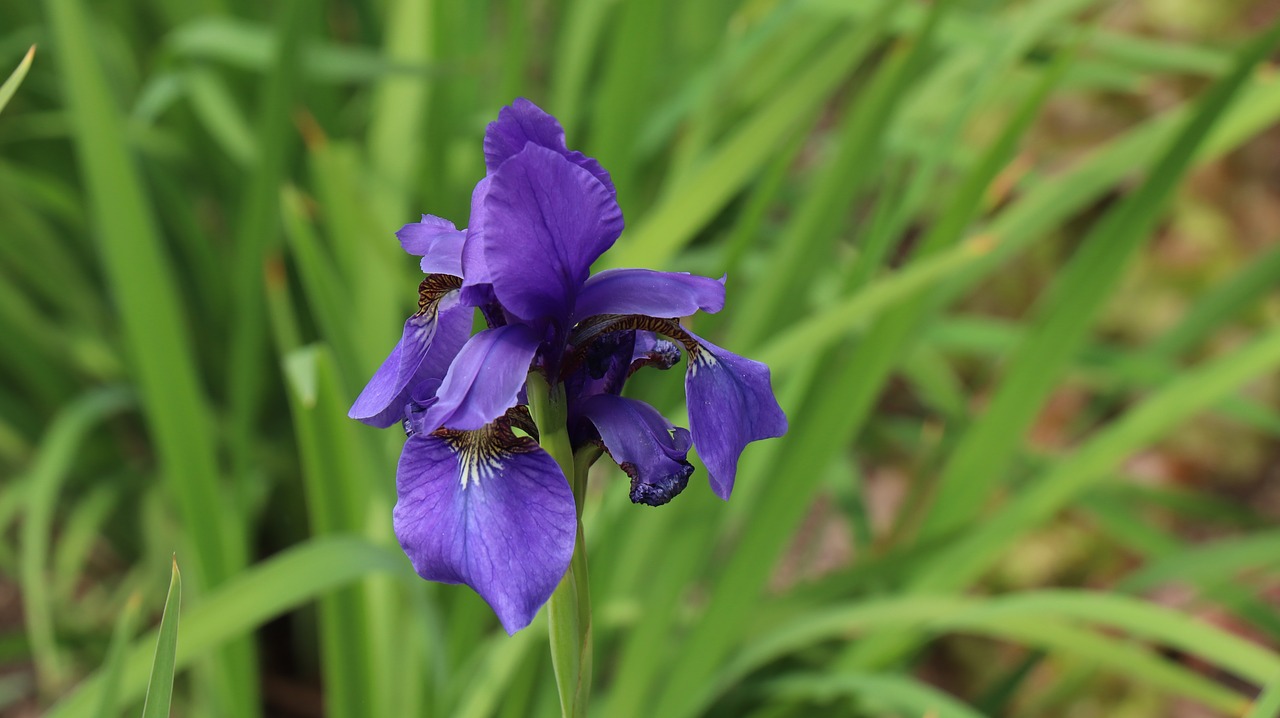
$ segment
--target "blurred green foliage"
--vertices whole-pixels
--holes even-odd
[[[697,319],[699,333],[769,362],[792,432],[748,449],[733,502],[723,505],[700,482],[661,510],[632,506],[614,469],[597,468],[585,512],[597,641],[593,717],[1175,715],[1188,704],[1226,715],[1268,715],[1280,696],[1277,500],[1256,478],[1276,463],[1277,387],[1275,196],[1249,158],[1274,155],[1280,91],[1269,63],[1280,31],[1259,1],[1176,7],[1091,0],[646,0],[249,2],[245,0],[43,0],[0,7],[0,64],[6,74],[34,42],[41,48],[25,78],[0,88],[0,448],[0,596],[0,678],[0,714],[138,715],[157,642],[136,625],[159,622],[172,552],[186,573],[173,714],[191,716],[555,716],[559,710],[542,621],[509,638],[472,592],[418,581],[397,547],[389,525],[400,437],[346,420],[346,407],[391,346],[416,295],[416,261],[401,253],[392,232],[424,211],[465,223],[485,123],[516,95],[530,97],[564,122],[570,143],[611,170],[629,226],[607,262],[729,276],[726,312]],[[639,376],[642,393],[676,417],[682,396],[677,376]]]

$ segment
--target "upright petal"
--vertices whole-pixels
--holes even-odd
[[[787,431],[787,420],[772,391],[769,370],[766,365],[731,353],[687,332],[699,345],[690,352],[685,384],[690,424],[694,445],[709,471],[712,488],[719,497],[728,500],[734,484],[739,457],[746,445],[752,441],[781,436]]]
[[[470,338],[452,362],[437,394],[438,401],[428,411],[422,423],[430,430],[440,427],[462,430],[477,430],[501,416],[516,403],[540,339],[529,327],[518,323],[482,331]]]
[[[508,311],[527,321],[550,321],[566,329],[577,295],[588,276],[592,262],[611,246],[623,229],[622,214],[615,200],[590,174],[553,151],[530,143],[523,151],[507,160],[491,177],[486,198],[477,223],[485,264],[497,298]]]
[[[492,281],[485,261],[483,245],[483,215],[491,181],[490,177],[486,176],[477,183],[472,192],[470,215],[470,225],[463,248],[461,261],[464,279],[461,296],[464,303],[474,306],[481,306],[495,300],[492,290]]]
[[[522,151],[526,144],[531,143],[557,152],[573,163],[585,169],[601,183],[611,195],[617,195],[608,172],[602,168],[597,161],[579,152],[567,150],[564,130],[555,118],[525,98],[518,98],[509,106],[501,109],[497,120],[488,125],[484,142],[487,171],[494,173],[504,162]]]
[[[577,320],[599,314],[633,314],[669,318],[688,316],[698,311],[713,313],[722,310],[725,300],[724,281],[685,273],[661,272],[644,269],[613,269],[597,273],[586,281],[576,303],[575,313]]]
[[[609,394],[601,394],[588,398],[582,405],[583,414],[595,425],[612,458],[631,479],[630,496],[632,502],[656,506],[663,505],[684,490],[694,469],[686,458],[691,444],[690,433],[685,429],[672,426],[657,410],[643,402]]]
[[[385,428],[401,420],[412,389],[423,381],[442,378],[471,333],[472,309],[445,299],[445,306],[429,312],[418,313],[406,320],[401,339],[360,394],[349,411],[349,416],[369,425]]]
[[[466,237],[466,230],[458,230],[452,222],[436,216],[423,214],[420,222],[405,225],[395,233],[406,253],[422,257],[422,271],[428,274],[442,273],[462,277],[461,267],[463,243]]]
[[[540,607],[549,599],[568,567],[575,543],[576,519],[574,500],[568,482],[553,459],[531,439],[515,437],[510,430],[491,427],[477,432],[440,432],[436,435],[414,435],[407,440],[397,471],[398,500],[393,513],[395,533],[418,574],[429,580],[470,585],[493,609],[510,635],[529,624]]]

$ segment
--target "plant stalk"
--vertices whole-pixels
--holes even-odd
[[[539,443],[559,465],[570,484],[574,495],[577,517],[575,546],[569,568],[548,603],[549,636],[551,653],[563,718],[586,718],[592,670],[591,612],[586,552],[582,520],[583,504],[590,461],[576,462],[567,431],[567,409],[563,385],[549,386],[542,374],[533,371],[528,377],[528,393],[530,409],[539,432]]]

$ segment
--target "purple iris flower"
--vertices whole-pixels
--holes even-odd
[[[615,269],[591,275],[590,266],[622,234],[623,220],[608,173],[594,159],[567,148],[560,123],[532,103],[519,98],[487,128],[484,145],[487,173],[473,191],[470,228],[464,230],[431,215],[397,233],[406,252],[423,257],[418,311],[406,321],[402,338],[353,405],[350,416],[381,428],[401,420],[408,436],[399,465],[393,526],[417,573],[430,580],[471,585],[492,607],[508,633],[524,628],[549,598],[568,567],[574,548],[577,517],[569,480],[537,440],[538,432],[525,405],[525,380],[531,371],[539,371],[550,385],[564,384],[572,449],[599,447],[630,476],[632,501],[660,506],[684,489],[693,470],[686,453],[695,446],[708,469],[712,490],[726,501],[732,491],[739,456],[749,442],[785,434],[788,422],[773,396],[767,367],[711,344],[683,327],[677,318],[724,307],[724,280],[640,269]],[[688,358],[685,375],[690,430],[675,427],[649,404],[620,395],[627,378],[642,367],[671,368],[683,353]],[[489,327],[467,337],[476,309]]]

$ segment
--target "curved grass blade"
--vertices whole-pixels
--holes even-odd
[[[1280,715],[1280,673],[1276,678],[1267,684],[1261,694],[1253,703],[1249,711],[1243,718],[1273,718]]]
[[[0,113],[2,111],[14,94],[24,79],[31,65],[35,52],[36,48],[33,44],[17,67],[0,87]]]
[[[1274,26],[1239,53],[1232,72],[1202,96],[1195,112],[1149,172],[1147,181],[1094,228],[1039,306],[1038,316],[1025,342],[1009,360],[1009,369],[996,389],[988,409],[964,436],[941,473],[930,509],[924,515],[922,534],[932,537],[964,525],[979,515],[984,501],[1001,479],[1030,423],[1079,350],[1107,298],[1112,295],[1132,257],[1147,238],[1176,187],[1191,166],[1196,154],[1267,52],[1280,41],[1280,24]]]
[[[851,672],[836,674],[799,674],[770,683],[765,690],[775,698],[792,702],[807,700],[824,702],[843,697],[866,698],[891,707],[908,715],[919,715],[934,718],[984,718],[982,713],[940,690],[913,678],[899,675]]]
[[[26,622],[41,688],[51,692],[61,690],[64,676],[54,634],[49,579],[49,549],[55,506],[64,480],[87,434],[97,423],[130,405],[133,400],[132,393],[119,387],[97,391],[81,398],[59,415],[43,440],[30,474],[25,498],[26,512],[22,526],[20,548],[20,575]]]
[[[172,562],[171,580],[156,641],[156,646],[142,714],[142,718],[169,718],[176,662],[178,630],[181,596],[181,576],[175,557]]]
[[[1130,642],[1133,636],[1187,651],[1254,682],[1271,675],[1280,665],[1280,656],[1258,645],[1174,611],[1133,598],[1082,591],[1041,591],[999,598],[978,600],[955,596],[895,596],[810,613],[744,645],[729,664],[699,690],[692,693],[672,716],[683,718],[697,715],[752,672],[784,657],[823,642],[858,637],[898,636],[915,630],[918,640],[953,632],[990,637],[1086,659],[1118,675],[1124,675],[1174,695],[1183,695],[1226,712],[1239,713],[1244,701],[1239,694]],[[1118,638],[1101,631],[1088,630],[1089,626],[1121,629],[1127,636]]]

